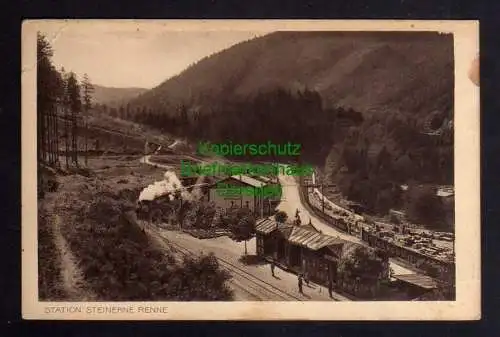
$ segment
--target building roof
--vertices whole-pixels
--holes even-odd
[[[338,238],[335,237],[336,241],[333,241],[326,246],[328,248],[332,250],[334,250],[340,245],[344,246],[344,245],[348,244],[348,242],[342,239]]]
[[[294,226],[291,234],[288,240],[291,243],[301,246],[306,247],[312,250],[318,250],[329,245],[337,243],[343,243],[343,240],[338,238],[323,234],[297,226]]]
[[[294,227],[293,225],[285,224],[281,224],[275,221],[275,220],[271,218],[267,218],[262,220],[261,220],[256,223],[256,228],[255,228],[257,233],[264,234],[266,235],[271,233],[276,230],[278,230],[286,240],[290,235]]]
[[[344,248],[347,244],[347,242],[343,240],[339,239],[338,238],[338,242],[329,244],[325,248],[338,258],[342,255],[345,248]],[[330,255],[330,259],[331,261],[331,257]],[[328,255],[329,254],[325,255],[328,256]]]
[[[298,226],[286,224],[281,224],[277,222],[272,218],[267,218],[256,222],[256,232],[262,234],[268,235],[277,229],[287,241],[293,244],[301,246],[316,251],[325,247],[332,247],[340,245],[344,245],[348,242],[342,239],[321,233],[313,229],[308,226]]]
[[[403,282],[407,283],[426,289],[433,289],[437,288],[438,284],[436,280],[428,276],[419,274],[406,274],[402,275],[393,275],[394,278]]]
[[[266,183],[271,183],[274,181],[271,178],[263,176],[254,176],[250,178],[253,178],[259,181]]]
[[[284,238],[288,240],[288,239],[290,236],[294,227],[293,225],[283,224],[278,224],[278,230],[282,236]]]
[[[301,225],[300,227],[302,228],[316,232],[321,232],[313,226],[312,223],[308,223],[308,224]]]
[[[266,234],[268,234],[277,229],[277,222],[272,219],[268,218],[266,218],[262,220],[257,222],[256,225],[255,229],[257,233]]]

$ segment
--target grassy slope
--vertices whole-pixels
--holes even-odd
[[[44,198],[39,201],[39,221],[38,225],[39,245],[39,288],[41,300],[78,300],[73,294],[88,290],[98,290],[92,282],[84,287],[89,289],[69,289],[63,278],[62,271],[66,272],[67,266],[64,266],[59,249],[56,244],[56,235],[62,235],[67,242],[77,261],[81,260],[84,252],[81,248],[89,245],[86,237],[92,233],[85,233],[88,224],[83,222],[79,217],[85,213],[88,204],[99,191],[107,190],[118,194],[122,190],[132,190],[136,192],[154,181],[162,178],[164,171],[147,166],[139,163],[139,157],[123,156],[115,158],[97,157],[89,158],[89,167],[97,176],[87,177],[76,175],[60,175],[56,177],[59,183],[59,189],[54,192],[47,192]],[[56,214],[61,219],[61,233],[56,233],[54,223]],[[79,158],[82,163],[83,158]]]
[[[145,139],[169,144],[172,140],[167,136],[131,122],[119,120],[100,115],[94,115],[90,120],[90,139],[99,139],[102,150],[111,152],[113,155],[94,155],[89,157],[88,168],[93,174],[89,177],[76,174],[51,176],[58,181],[59,186],[56,192],[47,192],[43,199],[39,201],[39,288],[41,300],[80,300],[81,295],[91,294],[102,300],[149,300],[168,299],[176,293],[170,288],[165,288],[167,275],[170,267],[179,276],[183,269],[172,262],[172,257],[164,254],[164,249],[141,231],[133,216],[134,204],[140,191],[148,185],[163,178],[165,170],[140,163]],[[68,266],[64,264],[63,252],[57,244],[57,235],[62,236],[75,260],[75,274],[82,275],[82,283],[75,287],[75,282],[64,282],[68,273]],[[116,208],[128,203],[128,212],[119,212],[127,215],[111,222],[112,210],[106,211],[89,216],[89,205],[98,201]],[[54,222],[57,215],[60,220],[60,231],[56,232]],[[79,161],[82,165],[85,159],[80,155]],[[127,195],[130,202],[125,202],[123,195]],[[137,276],[138,280],[132,279]]]
[[[123,154],[136,155],[143,154],[146,141],[165,146],[170,145],[173,141],[173,137],[146,126],[129,121],[116,118],[95,111],[88,117],[88,131],[85,130],[82,123],[78,132],[78,146],[81,151],[85,151],[85,134],[87,134],[87,150],[92,151],[99,150],[93,154]],[[61,119],[59,122],[59,145],[60,151],[65,151],[66,145],[66,141],[64,137],[65,129],[65,124]]]
[[[117,192],[123,189],[141,189],[154,181],[163,179],[164,170],[154,168],[139,163],[139,159],[144,149],[144,143],[147,137],[159,142],[171,143],[169,137],[128,121],[124,121],[100,115],[93,115],[89,121],[90,128],[89,135],[89,149],[93,149],[95,140],[99,139],[101,149],[110,153],[119,155],[112,158],[105,156],[91,156],[88,161],[89,167],[97,176],[88,178],[78,175],[61,176],[49,175],[59,181],[59,189],[55,192],[47,192],[44,198],[39,201],[38,209],[39,219],[38,223],[39,283],[39,290],[40,300],[71,300],[76,298],[71,298],[62,276],[63,260],[56,244],[56,236],[62,234],[55,232],[54,223],[56,214],[61,217],[63,225],[78,223],[75,219],[76,213],[81,212],[85,201],[90,200],[97,190],[102,189],[95,184],[102,185],[104,180],[106,187]],[[81,230],[82,226],[63,226],[62,231],[65,238],[69,242],[75,242],[75,231]],[[83,130],[79,131],[79,146],[83,151]],[[65,145],[64,138],[60,137],[60,149],[64,151]],[[59,133],[64,134],[64,124],[60,121]],[[79,162],[84,164],[84,158],[80,155]],[[44,176],[49,176],[47,172],[43,171]],[[61,163],[65,167],[64,158]]]

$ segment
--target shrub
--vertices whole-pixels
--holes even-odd
[[[348,245],[342,253],[338,266],[338,274],[342,282],[353,283],[358,283],[366,288],[372,288],[376,286],[378,282],[386,278],[389,272],[388,261],[388,257],[381,251],[361,245],[354,244],[352,245]]]
[[[203,202],[194,202],[190,203],[184,215],[184,222],[187,226],[200,229],[207,229],[213,227],[213,223],[214,216],[216,211],[213,203]]]
[[[255,217],[249,209],[242,208],[237,210],[232,222],[229,227],[231,233],[231,237],[234,241],[239,242],[244,241],[244,252],[247,256],[247,241],[252,238],[255,232],[255,225],[256,221]]]
[[[285,212],[281,211],[280,211],[276,213],[274,217],[276,221],[277,222],[281,223],[285,223],[287,221],[288,217],[288,216]]]
[[[406,207],[408,218],[411,222],[420,223],[435,229],[441,228],[445,225],[445,221],[446,214],[440,197],[436,195],[435,189],[427,187],[422,188],[414,188],[410,189]]]
[[[231,300],[233,293],[226,283],[231,277],[228,272],[221,270],[217,260],[213,254],[199,256],[195,258],[191,257],[185,257],[182,265],[173,270],[171,274],[171,278],[168,287],[170,292],[177,301],[222,301]]]
[[[53,172],[48,169],[41,169],[37,171],[39,175],[38,184],[38,198],[41,199],[45,196],[45,192],[55,192],[57,191],[59,187],[59,183],[57,179],[57,176]]]
[[[210,257],[204,257],[186,260],[180,265],[175,263],[175,258],[158,247],[136,223],[133,202],[129,199],[135,191],[126,190],[119,192],[103,191],[95,196],[89,206],[84,208],[80,221],[69,229],[68,241],[72,250],[80,261],[84,277],[100,300],[107,301],[216,300],[227,300],[231,298],[231,294],[224,282],[229,278]]]

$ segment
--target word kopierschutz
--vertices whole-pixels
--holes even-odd
[[[300,156],[301,144],[299,144],[288,142],[285,144],[276,144],[270,141],[260,144],[245,144],[228,142],[230,143],[211,143],[207,141],[205,142],[199,142],[198,147],[198,153],[202,155],[238,156],[244,156],[248,155],[255,156],[259,155],[264,156],[268,155],[275,156]]]

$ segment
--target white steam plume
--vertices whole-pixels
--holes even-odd
[[[156,182],[148,186],[142,190],[139,196],[139,201],[146,200],[154,200],[154,199],[167,194],[170,193],[169,198],[173,200],[175,191],[180,189],[182,199],[187,200],[192,200],[191,194],[183,187],[181,182],[173,171],[167,171],[164,175],[164,180]]]
[[[203,194],[201,190],[201,186],[204,186],[208,184],[203,184],[204,177],[200,175],[197,179],[194,186],[192,191],[191,194],[193,198],[193,199],[198,200],[202,198]]]

